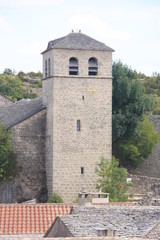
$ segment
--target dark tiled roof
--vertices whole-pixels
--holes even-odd
[[[28,100],[24,99],[16,102],[0,109],[0,120],[6,128],[9,128],[21,122],[35,114],[45,108],[45,107],[43,104],[42,97],[38,97],[38,98],[32,100]]]
[[[69,205],[41,204],[0,204],[0,238],[2,236],[1,235],[5,235],[30,234],[44,234],[50,226],[57,216],[61,215],[70,214],[71,210],[71,206]]]
[[[160,221],[160,208],[128,207],[99,207],[95,208],[92,207],[88,208],[76,208],[78,209],[73,208],[72,212],[73,214],[66,216],[60,216],[60,220],[65,224],[73,236],[78,237],[82,236],[87,237],[97,236],[97,229],[101,228],[117,230],[118,236],[123,237],[141,237],[146,236],[151,229]],[[47,232],[51,231],[52,225],[49,231]]]
[[[87,50],[95,50],[110,51],[114,51],[113,49],[107,46],[103,43],[96,40],[84,34],[80,33],[71,33],[65,36],[66,37],[59,38],[49,42],[46,51],[47,51],[54,48],[55,49],[70,49]]]

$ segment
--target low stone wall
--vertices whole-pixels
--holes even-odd
[[[135,175],[130,174],[129,177],[132,178],[132,181],[134,185],[130,190],[132,192],[138,194],[147,194],[145,193],[153,191],[153,188],[152,190],[151,186],[160,184],[160,178],[148,177],[147,176]]]

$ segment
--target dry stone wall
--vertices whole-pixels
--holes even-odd
[[[38,202],[42,202],[46,201],[47,197],[46,179],[45,164],[45,142],[46,136],[45,138],[46,126],[46,110],[44,109],[26,120],[12,127],[13,144],[15,149],[15,153],[18,164],[20,168],[19,172],[17,175],[17,177],[8,183],[4,184],[1,184],[0,189],[0,202],[6,203],[15,202],[21,202],[35,198]]]
[[[1,94],[0,95],[0,108],[3,107],[7,106],[8,105],[13,103],[11,100]]]
[[[131,181],[135,184],[134,185],[132,188],[133,193],[140,194],[146,194],[148,192],[154,191],[153,187],[152,186],[159,184],[160,186],[160,178],[148,177],[147,176],[135,175],[130,174],[129,177],[133,180]]]

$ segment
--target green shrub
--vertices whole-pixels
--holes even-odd
[[[52,197],[48,200],[48,203],[63,203],[63,199],[61,198],[62,197],[57,194],[58,193],[53,193]]]
[[[136,168],[137,167],[146,159],[147,159],[149,155],[153,153],[153,150],[156,144],[158,144],[159,140],[159,135],[154,129],[154,124],[149,121],[148,117],[145,117],[144,121],[139,123],[136,130],[137,130],[136,134],[135,134],[129,139],[124,140],[126,141],[121,142],[117,148],[117,154],[118,158],[126,162],[122,165],[128,166],[129,165]]]
[[[127,183],[126,180],[128,173],[127,174],[127,169],[120,167],[119,168],[119,164],[118,160],[113,157],[112,161],[110,161],[102,157],[101,160],[100,165],[99,163],[96,169],[96,172],[99,178],[98,179],[96,187],[99,191],[100,190],[105,193],[110,193],[109,198],[111,202],[123,202],[128,201],[128,196],[127,191],[129,186],[131,186],[131,183]]]
[[[13,149],[11,142],[11,131],[6,130],[0,122],[0,182],[4,182],[10,180],[14,177],[15,177],[18,171],[17,163],[15,157]]]

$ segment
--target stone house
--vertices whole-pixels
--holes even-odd
[[[62,196],[65,201],[73,201],[77,196],[78,192],[85,190],[88,191],[95,191],[96,180],[95,167],[102,155],[110,160],[112,155],[112,54],[113,50],[104,44],[80,32],[76,33],[72,32],[66,36],[49,42],[47,48],[43,53],[43,68],[42,97],[32,100],[22,100],[0,109],[0,120],[6,128],[12,130],[13,143],[18,164],[21,168],[16,178],[6,184],[0,185],[0,202],[22,202],[29,199],[36,198],[38,202],[43,202],[55,192]]]
[[[160,232],[159,228],[160,222],[160,208],[148,207],[112,207],[108,207],[97,207],[81,208],[73,207],[72,214],[64,216],[58,216],[53,223],[44,236],[44,237],[48,238],[71,237],[90,237],[95,238],[98,236],[105,237],[103,236],[114,237],[119,237],[123,239],[132,238],[141,238],[160,239]]]

